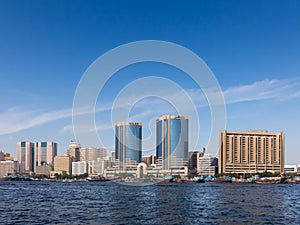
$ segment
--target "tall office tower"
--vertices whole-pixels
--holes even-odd
[[[67,151],[67,155],[71,157],[72,157],[73,162],[81,161],[80,160],[80,152],[81,146],[79,142],[77,141],[71,141],[71,144],[70,142],[69,147]]]
[[[140,163],[142,159],[142,124],[138,122],[119,122],[115,127],[115,157],[119,164],[119,170],[126,170],[126,167]]]
[[[35,154],[35,158],[36,166],[47,165],[53,165],[54,161],[54,158],[57,154],[57,143],[53,142],[37,142],[36,145]]]
[[[85,148],[81,148],[80,151],[80,161],[97,161],[98,158],[103,158],[107,156],[107,152],[105,148],[98,148],[92,147],[89,147]]]
[[[224,130],[219,132],[219,173],[250,173],[277,172],[282,173],[284,170],[284,134],[281,132],[270,132],[262,130],[253,130],[241,132],[239,131],[228,131]]]
[[[27,172],[25,173],[34,172],[35,165],[34,160],[34,143],[26,141],[22,141],[17,143],[17,161],[19,162],[20,168],[20,172],[22,173]]]
[[[177,168],[181,168],[188,164],[188,117],[184,116],[165,115],[160,118],[156,120],[156,152],[157,164],[163,168],[161,169],[168,170]]]

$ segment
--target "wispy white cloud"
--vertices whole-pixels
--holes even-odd
[[[95,130],[98,131],[102,131],[106,130],[113,129],[113,125],[111,123],[107,123],[105,124],[97,125],[96,128],[94,128],[88,131],[90,132],[94,132]]]
[[[59,131],[60,134],[65,135],[65,134],[72,135],[73,133],[73,126],[71,125],[67,125],[65,126],[60,130]]]
[[[223,94],[226,104],[232,104],[251,101],[266,100],[286,100],[300,97],[300,79],[294,79],[279,80],[271,79],[273,80],[266,79],[249,84],[232,87],[224,90]],[[39,110],[27,110],[17,107],[12,107],[3,112],[0,112],[0,135],[15,133],[27,129],[44,124],[66,118],[72,118],[72,109],[64,109],[47,112],[43,112]],[[170,109],[170,106],[165,106],[160,99],[153,98],[149,98],[136,105],[140,110],[136,113],[130,116],[130,120],[138,121],[154,115],[154,113],[161,112],[163,115],[163,110]],[[200,89],[187,89],[189,90],[184,90],[192,99],[196,107],[202,107],[208,105],[206,98]],[[169,90],[166,96],[170,96],[170,99],[176,99],[176,103],[186,104],[186,99],[182,91],[175,93]],[[96,127],[97,131],[111,129],[113,125],[109,124],[103,124]],[[109,104],[105,106],[96,108],[95,112],[103,112],[111,109]],[[82,109],[83,110],[78,110],[76,115],[80,115],[90,113],[88,110]],[[124,104],[116,106],[120,108],[127,106],[127,102],[124,98]],[[65,131],[69,131],[72,130],[72,125],[64,127]],[[130,98],[130,96],[126,96],[126,98]]]
[[[271,99],[275,99],[279,100],[288,99],[295,97],[294,94],[295,90],[300,90],[300,85],[299,80],[292,79],[280,80],[270,80],[266,80],[258,81],[251,84],[234,87],[226,89],[223,93],[227,104],[250,101],[262,100]]]
[[[297,91],[294,93],[293,93],[291,97],[295,97],[294,98],[300,97],[300,90],[298,91]]]
[[[272,99],[275,100],[286,100],[297,97],[300,97],[300,80],[294,79],[279,80],[273,79],[271,80],[267,79],[265,80],[257,81],[251,84],[241,85],[232,87],[225,89],[222,93],[224,97],[225,104],[231,104],[244,102],[264,100]],[[197,107],[205,106],[209,105],[204,94],[200,89],[188,89],[187,92],[193,100],[197,105]]]
[[[137,113],[129,117],[129,120],[132,121],[140,121],[146,117],[147,117],[153,114],[153,110],[150,110],[148,109],[141,112],[142,113]]]
[[[9,109],[5,112],[0,113],[0,133],[1,135],[6,134],[13,133],[26,129],[40,125],[46,123],[58,120],[64,118],[68,117],[72,114],[70,110],[61,110],[50,112],[42,113],[39,111],[32,111],[34,110],[26,111],[15,107]]]
[[[65,109],[47,112],[42,112],[39,110],[25,110],[21,108],[17,107],[13,107],[8,109],[8,110],[4,112],[0,112],[0,135],[15,133],[27,129],[44,124],[62,119],[68,118],[72,118],[72,109]],[[74,116],[92,113],[94,113],[84,109],[80,109]],[[98,108],[94,111],[96,112],[104,111],[108,109],[105,107],[103,108]],[[65,130],[72,129],[68,126],[64,128]]]
[[[128,121],[140,121],[146,118],[150,115],[152,115],[152,111],[150,110],[146,110],[140,113],[137,113],[133,115],[129,116]],[[111,123],[106,123],[98,125],[94,128],[88,131],[90,132],[94,132],[95,130],[99,132],[99,131],[103,131],[111,129],[114,129],[114,127],[117,122],[113,123],[111,120]]]

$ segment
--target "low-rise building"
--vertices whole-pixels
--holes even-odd
[[[7,175],[19,173],[19,163],[16,161],[0,161],[0,177],[7,176]]]
[[[203,152],[197,151],[192,151],[194,152],[189,152],[189,164],[188,166],[190,175],[191,174],[197,174],[199,172],[200,168],[200,163],[199,165],[200,159],[200,157],[203,156]]]
[[[112,167],[111,157],[106,157],[102,158],[98,158],[96,161],[88,161],[88,174],[91,175],[99,174],[103,174],[105,169],[109,167]]]
[[[68,174],[67,175],[66,171],[54,171],[56,170],[50,172],[50,177],[51,179],[58,178],[62,178],[67,176]]]
[[[74,176],[86,174],[88,173],[88,163],[85,161],[81,161],[77,162],[72,162],[72,176]]]
[[[284,168],[284,172],[287,173],[298,173],[298,169],[300,166],[299,164],[299,166],[297,165],[285,165]]]
[[[202,176],[215,176],[217,172],[218,166],[218,162],[217,158],[213,156],[213,154],[208,153],[204,153],[199,159],[199,167],[198,174]]]
[[[152,155],[148,156],[143,156],[142,159],[142,163],[143,161],[146,165],[150,166],[148,165],[155,164],[156,160],[156,156]]]
[[[50,172],[53,171],[53,166],[51,165],[39,165],[41,166],[36,166],[36,170],[35,174],[38,175],[45,175],[43,176],[49,177],[50,176]]]
[[[54,171],[65,171],[67,175],[71,175],[72,173],[72,157],[68,156],[55,156],[54,159]]]
[[[118,167],[114,167],[105,169],[103,175],[108,178],[124,177],[141,178],[161,178],[169,176],[187,176],[188,174],[188,167],[184,166],[180,168],[174,168],[167,170],[165,170],[155,164],[148,166],[144,163],[143,162],[136,165],[132,165],[125,170],[119,170]]]
[[[14,157],[9,155],[10,154],[8,154],[4,156],[4,161],[14,161]]]

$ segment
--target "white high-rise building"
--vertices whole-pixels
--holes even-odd
[[[57,154],[57,143],[53,142],[37,142],[36,145],[35,154],[35,158],[36,166],[47,165],[53,165],[54,161],[54,158]]]
[[[17,143],[17,161],[19,162],[20,168],[20,172],[22,173],[26,172],[27,173],[34,172],[35,163],[34,160],[34,143],[26,141],[22,141]]]

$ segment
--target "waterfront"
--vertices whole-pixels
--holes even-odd
[[[299,224],[300,200],[300,185],[266,185],[244,184],[188,184],[170,183],[138,186],[134,185],[123,185],[116,183],[97,183],[77,182],[73,183],[53,182],[0,182],[1,193],[0,198],[0,224],[198,224],[202,223],[211,224]]]

